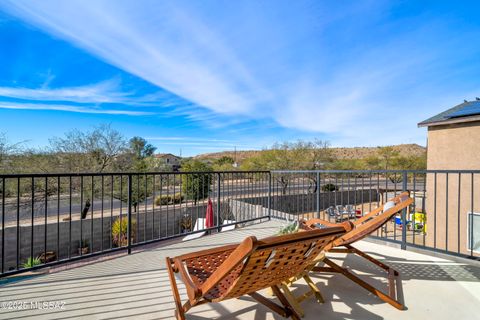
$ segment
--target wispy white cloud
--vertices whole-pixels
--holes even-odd
[[[220,139],[208,139],[191,137],[175,136],[167,136],[163,137],[159,136],[149,136],[151,137],[146,137],[147,140],[166,141],[187,141],[185,140],[192,141],[215,142],[232,142],[232,140]]]
[[[27,100],[48,101],[69,101],[79,103],[114,103],[133,102],[128,92],[124,92],[118,91],[118,84],[114,81],[106,81],[104,82],[83,86],[59,88],[49,88],[46,84],[40,88],[8,87],[0,87],[0,97],[14,98]]]
[[[60,87],[52,88],[47,85],[54,76],[49,74],[47,81],[39,88],[11,87],[0,87],[0,98],[9,98],[25,100],[45,102],[49,101],[54,102],[86,103],[95,104],[123,104],[133,106],[155,106],[168,107],[174,105],[179,105],[170,101],[171,95],[161,92],[144,95],[139,95],[134,91],[126,91],[121,88],[119,79],[112,79],[100,82],[82,86],[70,87]]]
[[[58,104],[27,103],[11,102],[0,102],[0,109],[7,109],[30,110],[50,110],[72,112],[80,113],[101,114],[120,115],[139,116],[152,115],[155,113],[148,112],[127,110],[98,108],[83,106],[64,105]]]
[[[446,18],[418,15],[418,19],[396,21],[389,13],[389,5],[382,2],[364,2],[330,7],[318,1],[304,1],[284,6],[277,2],[213,4],[205,2],[161,1],[111,1],[99,0],[86,5],[81,0],[61,1],[3,1],[0,7],[51,34],[72,43],[104,61],[192,102],[181,106],[174,101],[166,102],[172,116],[182,115],[191,121],[209,122],[212,127],[239,126],[247,119],[263,120],[270,125],[272,121],[280,126],[305,132],[327,133],[335,139],[334,143],[364,144],[413,139],[418,141],[423,132],[416,130],[416,122],[422,120],[423,113],[436,112],[439,104],[446,107],[445,87],[434,83],[439,75],[447,79],[453,63],[461,54],[472,55],[467,40],[475,34],[451,34]],[[127,101],[132,98],[129,93],[115,91],[109,82],[70,91],[18,89],[14,91],[3,88],[5,95],[35,99],[54,99],[67,98],[71,101]],[[449,83],[449,96],[458,96],[472,91],[473,87],[454,86]],[[159,95],[144,96],[142,102],[158,101]],[[458,48],[453,56],[448,56],[449,47]]]

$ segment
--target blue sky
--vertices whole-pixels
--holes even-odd
[[[0,1],[0,129],[13,141],[25,141],[31,147],[47,146],[49,137],[59,136],[72,129],[88,130],[96,125],[108,123],[127,137],[136,135],[147,138],[159,151],[187,155],[233,149],[260,149],[276,142],[318,138],[330,141],[333,146],[372,146],[405,143],[426,144],[426,131],[415,127],[417,123],[466,99],[471,100],[480,95],[480,30],[478,2],[426,1],[178,1],[20,1]]]

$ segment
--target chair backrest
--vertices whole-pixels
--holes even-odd
[[[279,284],[300,273],[313,263],[314,259],[323,251],[325,246],[332,242],[337,237],[345,233],[347,227],[341,226],[322,229],[298,232],[293,234],[272,237],[261,240],[256,240],[253,236],[252,250],[232,272],[234,276],[230,276],[228,280],[221,284],[225,289],[225,293],[221,295],[221,300],[237,297]]]
[[[326,251],[334,247],[339,246],[347,245],[362,239],[381,227],[396,214],[410,205],[413,201],[408,192],[402,192],[401,194],[395,197],[376,209],[353,222],[354,228],[330,243],[326,248]],[[302,222],[302,228],[309,230],[314,229],[316,223],[322,223],[322,220],[316,219],[310,219],[310,220]],[[389,202],[393,203],[393,206],[385,206]]]
[[[344,206],[342,205],[336,205],[336,209],[339,213],[339,214],[343,213],[344,209]]]
[[[352,205],[346,205],[345,208],[346,211],[350,213],[354,211],[354,206]]]
[[[384,210],[384,205],[380,206],[380,207],[354,222],[355,228],[341,237],[332,242],[332,246],[338,246],[350,244],[364,238],[376,230],[382,227],[386,223],[395,215],[402,210],[408,207],[414,200],[409,196],[409,192],[404,192],[388,201],[387,203],[391,201],[395,204],[394,206]]]
[[[332,207],[328,207],[326,211],[327,211],[327,214],[332,217],[334,217],[336,214],[335,209]]]

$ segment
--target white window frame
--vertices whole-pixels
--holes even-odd
[[[471,248],[469,247],[470,243],[470,223],[469,221],[471,215],[473,221],[473,216],[480,216],[480,213],[478,212],[474,212],[468,211],[467,214],[467,234],[466,245],[467,251],[471,251]],[[473,249],[473,252],[478,253],[480,253],[480,251]]]

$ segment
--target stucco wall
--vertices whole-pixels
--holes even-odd
[[[427,176],[427,199],[426,203],[427,215],[427,246],[468,254],[467,247],[467,228],[468,214],[472,209],[472,198],[473,200],[473,212],[480,212],[480,174],[450,174],[440,173],[434,174],[430,172]],[[432,170],[480,170],[480,122],[429,127],[428,134],[427,169]]]
[[[480,122],[428,127],[428,134],[427,168],[430,170],[461,170],[465,169],[476,170],[480,170]]]

